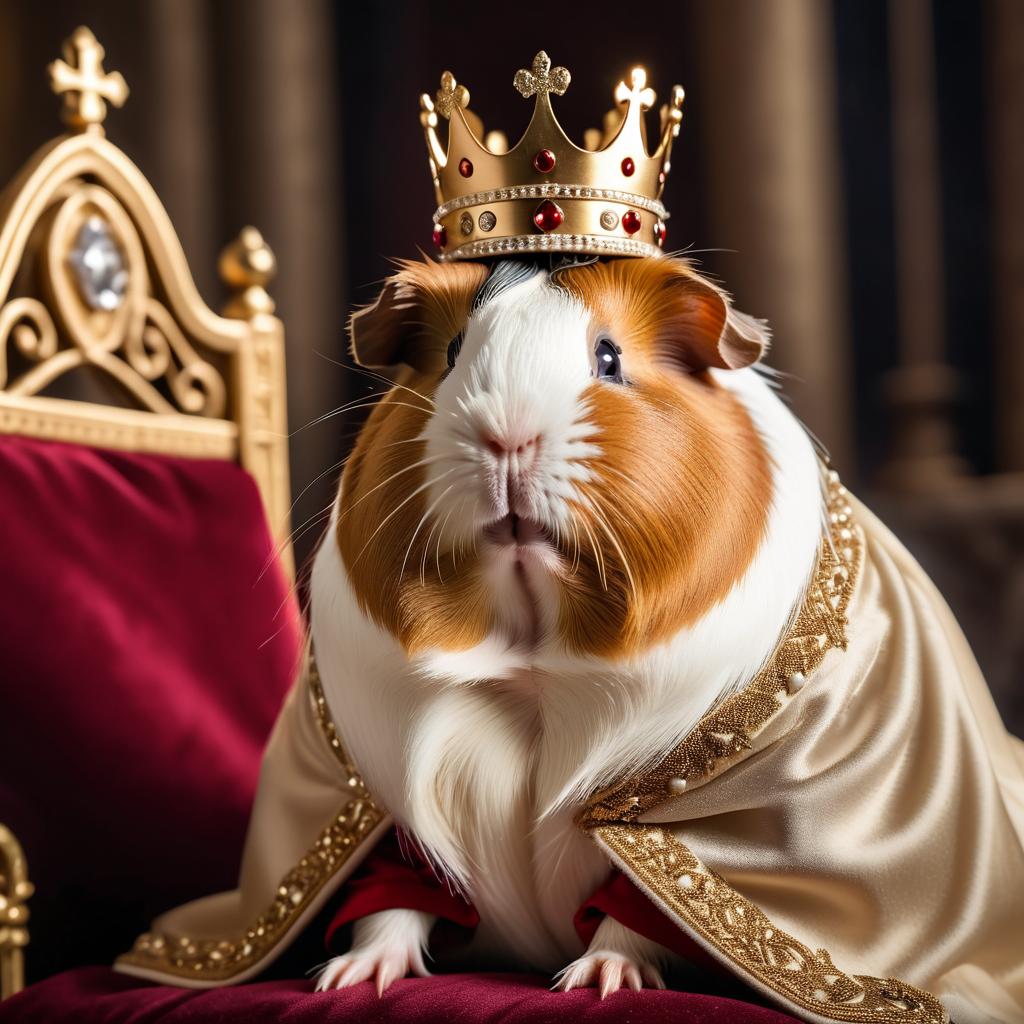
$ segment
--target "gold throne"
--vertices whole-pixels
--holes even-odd
[[[235,461],[254,478],[289,572],[289,501],[283,328],[266,287],[276,268],[273,254],[256,229],[247,226],[222,253],[218,270],[230,294],[220,316],[205,305],[195,286],[180,243],[161,202],[139,169],[104,134],[107,105],[122,106],[129,92],[122,75],[103,70],[104,51],[88,28],[80,27],[64,45],[63,57],[49,65],[51,88],[62,99],[65,132],[38,150],[0,196],[0,435],[15,435],[116,450]],[[28,941],[26,900],[33,894],[21,848],[11,831],[0,824],[0,997],[6,998],[23,986],[23,948]]]

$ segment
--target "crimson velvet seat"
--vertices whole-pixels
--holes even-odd
[[[0,1014],[0,1021],[17,1021],[21,1024],[54,1024],[64,1020],[84,1024],[252,1024],[530,1024],[621,1024],[792,1024],[793,1019],[777,1011],[732,998],[671,991],[621,991],[602,1001],[593,989],[581,989],[568,993],[550,992],[547,980],[536,976],[508,974],[459,974],[397,981],[380,999],[369,982],[341,991],[314,993],[308,981],[259,982],[236,989],[188,992],[163,986],[139,986],[102,968],[86,968],[65,973],[14,998]]]
[[[230,462],[117,452],[17,437],[0,437],[0,676],[3,680],[3,718],[0,724],[0,818],[21,840],[37,891],[31,902],[30,978],[80,963],[108,962],[127,947],[154,914],[199,894],[233,886],[264,743],[295,672],[301,644],[298,616],[265,523],[260,495],[248,473]]]

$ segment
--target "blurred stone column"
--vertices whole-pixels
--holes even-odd
[[[206,302],[216,310],[223,300],[216,274],[216,255],[230,236],[223,236],[218,218],[217,187],[215,171],[217,153],[213,106],[210,99],[214,94],[210,63],[216,59],[210,39],[204,0],[150,0],[143,10],[148,22],[147,64],[151,76],[139,86],[146,89],[145,148],[150,157],[149,179],[167,208],[187,256],[197,284]]]
[[[256,224],[277,257],[279,272],[270,289],[285,327],[288,386],[289,431],[294,432],[337,405],[345,390],[340,368],[332,362],[343,356],[345,306],[337,142],[339,135],[335,19],[328,0],[230,0],[217,6],[219,45],[218,57],[223,105],[221,124],[222,221],[227,239],[245,224]],[[291,522],[298,534],[297,559],[300,565],[320,532],[316,526],[301,532],[331,502],[332,478],[313,483],[340,458],[341,441],[337,422],[332,420],[292,437],[290,448],[293,493],[297,499]]]
[[[988,32],[992,185],[993,282],[997,452],[999,469],[1024,471],[1024,5],[1018,0],[990,0],[985,9]]]
[[[946,327],[941,192],[931,0],[889,0],[890,58],[893,107],[894,197],[900,349],[900,365],[886,376],[886,391],[895,425],[881,482],[893,491],[937,491],[968,469],[956,453],[956,439],[952,411],[958,395],[958,379],[946,360]]]
[[[850,415],[853,384],[848,350],[845,245],[842,223],[834,57],[830,5],[813,0],[716,0],[695,5],[695,26],[699,34],[701,62],[692,102],[701,104],[710,220],[712,244],[737,251],[731,258],[717,261],[731,269],[725,283],[745,311],[769,320],[775,334],[770,364],[796,377],[785,387],[796,411],[831,452],[836,465],[849,471],[853,448]]]

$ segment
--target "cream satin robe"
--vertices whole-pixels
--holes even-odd
[[[760,992],[794,1015],[811,1022],[942,1022],[949,1011],[957,1024],[1024,1023],[1024,745],[1006,733],[970,650],[945,603],[915,561],[872,514],[849,497],[833,475],[830,487],[831,528],[802,607],[771,661],[745,689],[710,712],[670,756],[655,768],[592,798],[579,823],[684,931]],[[314,671],[293,691],[268,746],[237,892],[210,897],[165,914],[116,965],[127,974],[194,987],[228,984],[254,976],[276,956],[362,859],[389,822],[341,751]]]

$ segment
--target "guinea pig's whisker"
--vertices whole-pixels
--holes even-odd
[[[444,455],[439,454],[427,457],[400,469],[373,487],[345,509],[339,517],[339,521],[345,517],[349,512],[369,497],[376,491],[387,485],[401,475],[423,466],[433,464],[443,459]]]
[[[441,562],[440,549],[445,528],[453,510],[450,508],[441,524],[437,537],[437,542],[435,552],[435,557],[439,580],[443,586],[444,582],[441,566]]]
[[[575,575],[579,572],[581,554],[580,549],[580,540],[578,527],[574,519],[570,519],[570,525],[572,528],[573,556],[570,568],[570,575]]]
[[[351,410],[378,404],[387,396],[385,392],[368,395],[362,395],[311,420],[294,430],[289,436],[293,437],[297,434],[321,423],[330,418]]]
[[[388,398],[389,392],[376,397],[373,401],[358,400],[324,414],[292,432],[288,437],[294,437],[298,434],[346,412],[353,411],[357,409],[375,407]],[[410,403],[392,400],[389,405],[406,407],[422,413],[430,413],[430,409]]]
[[[594,509],[598,525],[603,528],[622,562],[623,568],[635,601],[639,596],[635,581],[625,553],[617,537],[599,506],[595,504]]]
[[[614,466],[605,463],[601,463],[596,466],[601,472],[608,472],[613,473],[621,478],[634,487],[640,487],[639,483],[633,478],[623,471]]]
[[[385,384],[390,387],[402,389],[429,403],[432,407],[436,406],[434,400],[427,396],[406,385],[391,380],[383,374],[364,367],[356,366],[351,366],[335,361],[339,365],[353,372],[360,373],[370,378]]]
[[[417,534],[435,507],[451,489],[454,484],[448,487],[426,510],[411,535],[399,574],[399,581],[404,577],[407,561]]]
[[[457,570],[458,559],[464,556],[465,550],[466,531],[460,531],[459,541],[457,550],[457,554],[453,552],[453,565]],[[469,515],[470,521],[474,521],[479,504],[479,499],[474,497],[474,503]],[[458,508],[460,515],[469,496],[465,494]]]
[[[426,481],[408,495],[381,521],[360,550],[353,562],[352,567],[356,565],[368,547],[388,522],[395,515],[408,503],[424,490],[450,475],[458,467],[453,467],[435,477]]]
[[[319,474],[299,491],[291,505],[289,511],[289,515],[293,512],[301,499],[310,489],[330,474],[343,466],[347,458],[347,456],[330,466]]]
[[[604,503],[598,502],[601,513],[612,518],[626,528],[632,530],[634,524],[625,513],[631,511],[638,519],[642,517],[642,512],[636,504],[628,498],[617,494],[615,503]]]
[[[608,589],[604,561],[594,535],[586,521],[585,518],[581,518],[580,523],[588,537],[594,554],[602,587],[606,592]]]
[[[421,587],[426,587],[426,563],[430,545],[434,532],[438,525],[438,521],[435,519],[427,536],[423,545],[423,549],[420,561],[420,569],[419,574]],[[456,484],[452,483],[438,499],[428,510],[428,515],[433,511],[436,506],[451,490]]]
[[[257,579],[257,583],[261,580],[283,553],[288,546],[296,542],[307,533],[314,529],[328,519],[335,503],[332,497],[331,502],[323,509],[309,517],[301,526],[296,528],[286,537],[276,544],[263,565]]]
[[[383,449],[405,444],[415,443],[416,442],[425,443],[424,439],[420,434],[415,436],[388,443],[380,446]]]

